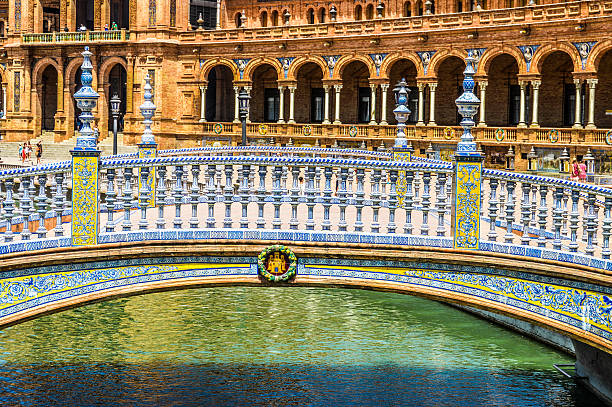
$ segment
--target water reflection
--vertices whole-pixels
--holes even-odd
[[[518,405],[588,406],[600,404],[552,369],[552,363],[572,363],[570,358],[532,341],[439,303],[401,295],[352,290],[291,288],[243,288],[202,289],[160,293],[97,304],[38,319],[0,332],[0,405],[383,405],[499,406]]]

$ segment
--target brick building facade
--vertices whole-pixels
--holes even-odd
[[[49,131],[57,142],[74,136],[77,114],[72,96],[78,88],[82,48],[88,44],[94,55],[94,88],[102,95],[95,114],[103,138],[109,131],[109,99],[116,92],[122,100],[124,141],[134,143],[143,129],[138,107],[142,101],[142,83],[147,73],[152,77],[157,109],[154,130],[162,147],[185,147],[213,141],[234,142],[240,139],[235,96],[244,87],[251,93],[249,136],[283,143],[359,145],[375,148],[394,139],[393,87],[403,76],[410,86],[411,117],[408,135],[419,152],[430,145],[442,155],[452,150],[459,134],[457,110],[453,100],[459,95],[465,56],[470,49],[478,58],[476,81],[482,108],[475,134],[493,164],[502,162],[510,145],[515,147],[517,169],[525,168],[527,155],[533,147],[540,158],[540,169],[551,169],[565,147],[571,156],[582,156],[589,146],[598,157],[600,170],[609,170],[612,117],[605,112],[612,107],[612,1],[576,1],[567,3],[476,0],[442,1],[361,1],[328,2],[228,1],[136,0],[10,0],[0,4],[0,27],[3,33],[0,61],[2,119],[0,125],[5,140],[21,141]],[[189,15],[206,9],[206,20]]]

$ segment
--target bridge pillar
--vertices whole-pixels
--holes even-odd
[[[81,246],[96,245],[99,231],[99,176],[100,152],[97,148],[97,142],[91,124],[94,118],[92,112],[95,107],[99,96],[91,87],[92,79],[92,73],[91,53],[88,46],[82,54],[84,58],[82,66],[81,82],[82,86],[74,95],[77,106],[81,111],[79,119],[82,123],[76,142],[75,148],[71,151],[72,157],[72,207],[71,240],[73,246]]]
[[[609,404],[612,404],[612,382],[610,379],[612,376],[612,355],[596,348],[576,340],[572,340],[574,346],[576,358],[575,369],[576,367],[576,374],[579,378],[583,378],[583,384]]]
[[[473,118],[479,107],[480,101],[473,92],[475,84],[473,79],[474,69],[473,65],[474,59],[470,51],[466,60],[463,85],[464,92],[456,100],[459,113],[463,118],[461,124],[464,130],[455,154],[452,223],[454,244],[455,248],[471,249],[475,250],[479,248],[480,228],[481,196],[482,192],[481,183],[482,167],[484,158],[478,150],[471,131],[475,124]]]
[[[144,119],[145,128],[142,136],[141,141],[138,145],[139,158],[144,159],[156,158],[157,152],[157,147],[151,127],[152,123],[152,119],[156,110],[156,106],[152,101],[152,87],[150,83],[150,77],[147,75],[145,79],[144,92],[144,102],[140,107],[141,113]],[[156,197],[156,186],[155,177],[156,179],[155,166],[150,167],[147,176],[143,177],[142,169],[139,170],[139,191],[142,191],[143,182],[144,177],[150,192],[148,199],[149,203],[148,207],[155,207]]]

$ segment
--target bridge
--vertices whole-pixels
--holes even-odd
[[[163,290],[208,286],[264,286],[285,285],[347,287],[406,293],[504,314],[566,335],[575,342],[577,375],[587,377],[590,385],[609,398],[612,394],[608,378],[612,364],[612,266],[610,240],[612,233],[612,189],[560,179],[482,168],[482,159],[470,134],[474,107],[469,56],[463,95],[457,100],[465,131],[452,163],[416,157],[406,144],[400,119],[396,146],[391,152],[279,146],[200,148],[158,151],[150,126],[155,107],[151,101],[150,84],[145,82],[145,103],[141,106],[145,127],[138,154],[100,157],[90,125],[95,97],[88,74],[89,52],[84,52],[82,89],[75,95],[83,124],[71,161],[0,172],[1,211],[0,232],[0,326],[8,326],[46,314],[97,301]],[[276,256],[280,270],[271,270],[271,254]],[[398,114],[402,114],[401,88],[398,99]]]

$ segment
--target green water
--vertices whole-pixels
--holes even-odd
[[[409,296],[354,290],[291,288],[213,288],[159,293],[101,303],[45,317],[0,331],[0,405],[388,405],[499,406],[599,406],[595,398],[553,369],[552,363],[573,363],[570,357],[516,334],[442,304]]]

